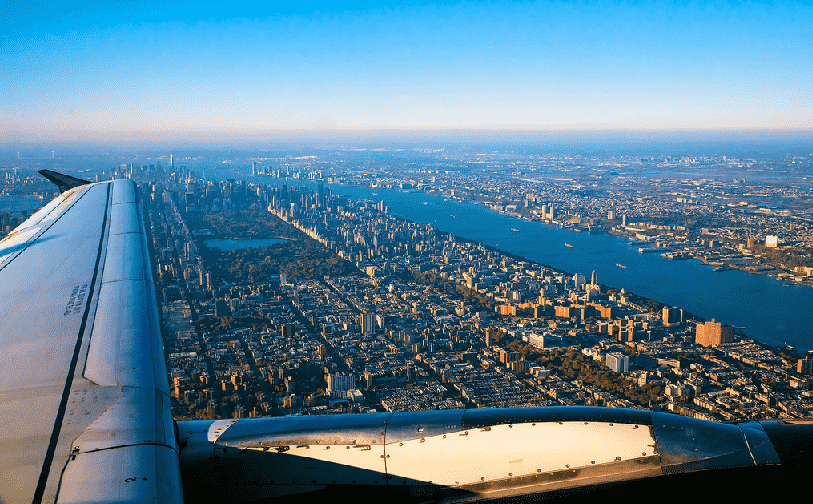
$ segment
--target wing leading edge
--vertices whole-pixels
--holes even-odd
[[[0,305],[6,308],[0,323],[0,426],[0,500],[7,502],[182,502],[176,444],[156,304],[145,234],[135,184],[128,179],[71,187],[0,242]]]

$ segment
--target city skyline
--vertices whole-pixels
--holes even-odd
[[[804,132],[813,129],[813,90],[809,47],[811,6],[800,3],[681,5],[671,2],[651,2],[642,5],[574,2],[543,4],[526,2],[413,4],[409,6],[349,4],[276,7],[210,4],[193,8],[178,4],[146,8],[127,1],[110,6],[83,4],[9,7],[0,36],[5,85],[0,93],[0,142],[86,140],[122,141],[223,140],[294,138],[332,134],[431,133],[552,131],[581,133],[640,131]]]

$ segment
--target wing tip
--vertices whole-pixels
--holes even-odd
[[[43,169],[38,171],[41,175],[56,185],[62,194],[63,193],[69,190],[83,185],[90,184],[90,182],[86,180],[77,178],[50,170]]]

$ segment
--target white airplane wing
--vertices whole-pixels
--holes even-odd
[[[146,239],[135,184],[129,180],[79,185],[83,182],[69,177],[60,179],[65,192],[29,218],[0,243],[0,503],[81,502],[182,502],[177,449]]]
[[[46,173],[64,192],[26,221],[0,243],[0,504],[20,503],[137,502],[181,503],[216,498],[221,502],[245,502],[305,494],[332,498],[343,489],[352,497],[393,496],[454,502],[501,498],[715,469],[786,465],[809,468],[813,460],[813,424],[802,421],[775,421],[725,424],[641,410],[577,407],[466,410],[180,422],[177,435],[173,421],[146,236],[136,186],[130,179],[91,184],[58,174]]]

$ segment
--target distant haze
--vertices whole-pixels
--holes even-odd
[[[16,159],[44,159],[91,155],[119,158],[167,158],[173,152],[178,160],[186,156],[228,159],[269,155],[313,154],[323,150],[367,148],[404,149],[444,149],[468,151],[482,150],[531,154],[545,153],[598,155],[617,154],[644,155],[704,155],[753,156],[810,156],[813,152],[813,131],[770,131],[750,130],[728,131],[557,131],[445,130],[353,132],[289,132],[285,134],[254,135],[250,137],[216,137],[209,139],[193,139],[185,138],[161,140],[137,139],[52,139],[35,138],[0,141],[0,166]]]
[[[795,2],[745,3],[709,2],[418,2],[407,5],[378,3],[291,3],[282,7],[250,3],[168,1],[143,6],[143,2],[54,3],[6,2],[0,12],[0,143],[85,141],[126,142],[131,141],[208,143],[331,139],[436,135],[447,138],[540,132],[651,132],[766,131],[783,133],[813,131],[813,22],[813,6]]]

